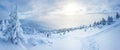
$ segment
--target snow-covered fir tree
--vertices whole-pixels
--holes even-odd
[[[120,17],[119,13],[116,13],[116,19],[120,18]]]
[[[6,20],[4,19],[5,20],[0,20],[0,31],[4,31],[6,29],[7,25],[6,24]]]
[[[109,25],[113,22],[113,18],[109,16],[108,15],[107,24]]]
[[[103,17],[102,20],[99,22],[103,25],[106,25],[106,21]]]
[[[8,20],[9,24],[7,27],[7,28],[4,32],[5,34],[4,35],[8,41],[12,42],[14,44],[18,44],[22,42],[24,42],[24,40],[23,31],[21,27],[20,22],[17,15],[17,6],[16,4],[13,8],[13,9],[10,14],[9,17],[10,15],[10,19]]]

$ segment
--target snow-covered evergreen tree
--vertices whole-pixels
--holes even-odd
[[[120,18],[120,16],[118,12],[116,15],[116,19]]]
[[[20,22],[17,15],[17,6],[14,6],[12,12],[10,14],[9,24],[7,28],[4,32],[5,34],[4,35],[7,39],[9,41],[13,43],[13,44],[17,44],[23,42],[24,40],[23,31],[20,25]]]
[[[113,18],[109,16],[108,15],[107,24],[109,25],[113,22]]]
[[[1,27],[1,31],[4,31],[6,28],[7,27],[5,23],[5,20],[2,20]]]
[[[106,25],[106,20],[103,18],[102,17],[101,23],[102,25]]]
[[[94,21],[93,26],[97,26],[97,22],[95,22]]]

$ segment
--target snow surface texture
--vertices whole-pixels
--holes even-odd
[[[49,37],[45,37],[47,36],[43,34],[32,34],[34,35],[26,34],[24,35],[27,40],[27,43],[22,45],[14,45],[11,43],[7,41],[3,40],[4,39],[2,35],[4,33],[0,32],[1,35],[0,36],[1,37],[0,40],[0,49],[3,50],[120,50],[119,45],[120,47],[120,45],[119,41],[120,43],[119,37],[120,33],[119,35],[120,27],[120,22],[119,22],[120,20],[116,20],[116,22],[115,23],[111,25],[107,25],[100,29],[96,28],[87,29],[89,30],[85,31],[84,29],[80,30],[76,30],[74,31],[68,32],[64,35],[54,34],[50,34],[52,35],[48,38]]]
[[[10,15],[12,15],[10,19],[10,21],[3,20],[1,21],[2,23],[0,26],[0,50],[120,50],[119,45],[120,47],[120,45],[119,41],[120,42],[119,38],[120,34],[119,35],[120,29],[120,19],[117,19],[113,21],[113,18],[109,17],[108,18],[107,24],[103,23],[107,21],[103,20],[102,19],[102,23],[95,23],[95,25],[93,26],[88,26],[90,27],[83,26],[79,28],[72,28],[64,29],[66,28],[62,29],[49,31],[41,30],[43,31],[38,30],[42,27],[36,27],[39,24],[35,25],[36,24],[29,26],[26,23],[24,27],[24,25],[19,25],[22,24],[18,21],[20,21],[17,17],[17,12],[14,10],[13,14]],[[30,32],[32,27],[35,27],[32,31],[33,32]],[[5,33],[8,36],[4,36]],[[99,24],[103,24],[104,25],[99,25]],[[119,18],[118,16],[117,18]],[[8,29],[9,28],[11,29]]]

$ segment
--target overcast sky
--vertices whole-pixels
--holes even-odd
[[[52,26],[62,28],[69,27],[73,27],[78,26],[82,24],[88,24],[94,22],[92,21],[101,20],[99,19],[104,18],[108,16],[108,15],[112,15],[117,12],[120,12],[120,0],[0,0],[0,17],[1,19],[6,17],[7,18],[11,10],[11,6],[12,8],[13,4],[17,4],[18,6],[18,15],[20,19],[31,19],[44,22],[47,23]]]

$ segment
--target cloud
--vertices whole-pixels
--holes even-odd
[[[9,15],[10,9],[13,3],[17,3],[18,7],[18,16],[22,19],[31,19],[41,21],[48,23],[52,26],[55,27],[55,26],[58,27],[65,27],[78,26],[82,24],[91,23],[96,20],[99,20],[104,17],[104,18],[108,16],[107,15],[112,13],[119,12],[120,12],[120,0],[0,0],[0,16],[5,17]],[[80,9],[76,15],[72,15],[74,16],[71,15],[67,16],[64,14],[67,13],[63,11],[65,11],[64,9],[65,5],[69,3],[69,2],[73,2],[73,1],[80,4],[77,4],[80,6],[77,6],[81,8]],[[69,11],[68,10],[66,11],[71,12],[74,10]],[[93,17],[93,16],[97,16],[98,17]],[[68,7],[67,9],[69,9]],[[80,14],[81,13],[83,14]]]
[[[7,17],[9,13],[10,8],[9,10],[10,4],[11,3],[5,0],[0,0],[0,19],[5,19],[9,17]]]
[[[102,18],[106,18],[107,16],[108,15],[109,15],[114,12],[119,11],[117,10],[113,10],[113,8],[116,8],[115,5],[119,5],[118,1],[120,0],[111,1],[113,0],[90,0],[92,1],[88,0],[62,0],[58,1],[58,0],[57,1],[55,0],[49,1],[51,0],[33,0],[31,1],[30,1],[28,5],[33,8],[32,9],[31,11],[27,11],[25,14],[32,17],[31,18],[31,19],[40,21],[45,22],[50,24],[50,26],[57,27],[57,28],[60,27],[60,28],[67,27],[73,27],[78,26],[82,24],[86,24],[93,23],[93,22],[98,20],[98,21]],[[82,8],[83,8],[83,6],[86,11],[85,13],[87,14],[82,14],[82,15],[80,14],[72,16],[73,15],[68,16],[64,15],[63,10],[63,6],[67,3],[72,1],[72,2],[74,1],[80,4],[78,5]],[[83,9],[79,9],[82,11],[83,11]],[[28,16],[27,18],[29,18]]]
[[[9,18],[10,11],[12,10],[13,5],[17,4],[18,8],[18,12],[24,12],[30,10],[30,6],[27,5],[27,3],[31,0],[0,0],[0,18],[3,19]]]
[[[120,7],[119,8],[115,7],[115,5],[119,5],[120,0],[91,0],[90,3],[89,0],[85,0],[84,2],[86,3],[87,6],[88,6],[88,11],[90,9],[90,12],[93,11],[95,14],[96,12],[101,12],[101,13],[110,13],[110,12],[115,12],[118,11],[117,9],[119,9]],[[117,8],[117,9],[116,8]],[[116,9],[116,10],[115,10]]]

